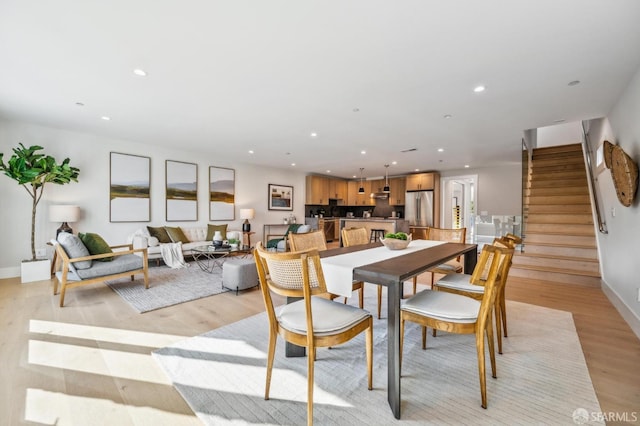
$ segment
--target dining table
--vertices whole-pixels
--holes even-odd
[[[387,297],[388,381],[388,402],[395,418],[401,419],[400,352],[400,312],[404,282],[442,263],[464,255],[463,267],[465,273],[471,273],[477,262],[477,244],[452,243],[427,240],[414,240],[404,250],[390,250],[378,242],[355,246],[337,248],[321,251],[320,254],[323,271],[329,293],[351,296],[351,280],[362,281],[387,287]]]

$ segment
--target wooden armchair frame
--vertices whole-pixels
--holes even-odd
[[[56,251],[61,267],[61,275],[59,279],[57,273],[54,279],[54,295],[58,294],[58,284],[61,283],[60,302],[60,307],[64,306],[64,300],[67,288],[72,288],[125,277],[130,276],[132,282],[134,279],[134,275],[142,273],[144,276],[145,289],[149,289],[148,268],[148,259],[147,248],[133,249],[133,245],[129,244],[110,246],[114,253],[109,253],[79,257],[77,258],[69,258],[63,247],[59,244],[55,244]],[[69,280],[70,263],[88,260],[98,260],[102,258],[121,256],[142,253],[142,267],[138,269],[124,271],[116,273],[91,278],[76,280]],[[128,250],[120,250],[125,248]]]

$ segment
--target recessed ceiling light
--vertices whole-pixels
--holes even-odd
[[[366,152],[367,151],[363,150],[362,149],[361,154],[365,155],[363,154],[366,154]]]
[[[444,149],[442,148],[438,148],[437,151],[440,152],[444,152]]]
[[[291,163],[291,166],[295,166],[297,164],[295,163]]]
[[[416,171],[416,172],[421,170],[417,168],[413,170]]]
[[[486,87],[482,85],[480,85],[478,86],[473,89],[474,91],[474,92],[478,93],[482,92],[486,90]]]
[[[393,165],[397,165],[397,161],[392,161],[391,165],[392,164]]]
[[[351,177],[355,178],[358,176],[354,175]]]
[[[314,138],[318,136],[319,135],[315,132],[313,132],[309,135],[313,138]]]
[[[110,117],[106,116],[102,116],[101,119],[106,121],[110,121],[111,119]]]
[[[353,112],[358,112],[361,110],[358,108],[353,108]]]
[[[138,76],[143,76],[143,77],[147,75],[147,74],[144,70],[140,69],[135,69],[134,68],[133,73]]]
[[[465,166],[464,164],[464,168],[469,168],[470,167],[467,163]]]
[[[450,114],[445,114],[443,117],[443,118],[448,119],[452,118],[452,115]]]
[[[569,81],[568,86],[574,86],[580,84],[580,81],[578,80],[574,80],[570,82]]]
[[[331,173],[331,170],[326,170],[326,173]]]
[[[85,104],[81,102],[76,102],[75,105],[78,106],[85,106]]]
[[[253,150],[249,150],[248,153],[250,154],[254,154],[254,151]]]

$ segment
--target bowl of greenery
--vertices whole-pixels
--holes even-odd
[[[388,233],[380,240],[384,246],[391,250],[399,250],[404,249],[408,246],[411,241],[411,234],[407,234],[403,232],[399,232],[395,233]]]

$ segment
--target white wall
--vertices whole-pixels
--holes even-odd
[[[97,232],[111,244],[125,243],[128,235],[137,229],[150,225],[195,226],[206,226],[209,221],[207,197],[208,191],[208,166],[235,168],[236,221],[217,221],[230,224],[229,228],[240,230],[242,221],[239,217],[239,208],[255,208],[256,216],[251,222],[253,232],[252,243],[262,240],[263,223],[282,223],[282,219],[291,212],[268,211],[267,206],[267,187],[268,183],[294,185],[294,214],[299,221],[304,221],[304,203],[305,181],[304,174],[287,170],[257,167],[252,165],[231,163],[220,155],[181,151],[177,140],[175,149],[166,149],[147,145],[12,121],[0,120],[0,152],[4,153],[5,161],[12,153],[12,149],[21,141],[25,146],[36,145],[44,146],[44,153],[54,156],[60,163],[65,157],[71,158],[71,165],[80,168],[79,182],[66,185],[47,185],[43,198],[38,207],[36,230],[36,248],[46,247],[45,243],[53,237],[60,224],[49,222],[47,217],[49,204],[78,204],[82,211],[80,222],[70,224],[75,232]],[[151,222],[109,223],[109,159],[111,151],[151,157]],[[14,181],[1,174],[0,179],[0,231],[4,241],[0,248],[0,279],[19,275],[20,260],[30,258],[31,197]],[[165,222],[165,163],[166,159],[198,164],[198,222]],[[220,152],[225,150],[221,143]]]
[[[624,207],[617,198],[610,171],[606,169],[597,176],[597,185],[609,234],[597,233],[602,266],[603,289],[640,338],[640,304],[637,299],[640,286],[640,264],[639,260],[640,236],[640,193],[636,193],[636,199],[630,207]],[[591,121],[588,130],[592,154],[604,139],[619,145],[636,163],[640,162],[640,88],[640,69],[609,114],[607,119]],[[615,218],[611,212],[615,208]]]
[[[520,162],[515,164],[496,168],[473,168],[457,170],[450,170],[441,172],[441,177],[472,175],[478,175],[477,190],[478,196],[476,210],[476,214],[482,211],[487,211],[489,215],[514,215],[518,216],[522,215],[522,171]]]
[[[537,143],[536,147],[538,148],[579,143],[582,141],[582,126],[580,121],[565,123],[539,128],[537,130],[537,135],[536,139]]]

